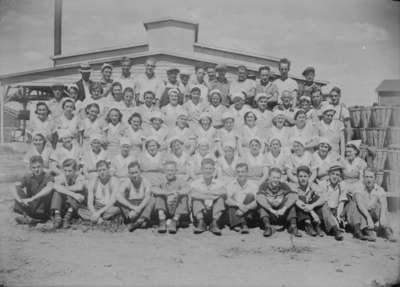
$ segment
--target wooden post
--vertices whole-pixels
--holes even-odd
[[[0,111],[0,120],[1,124],[0,129],[0,143],[3,144],[4,142],[4,105],[6,101],[6,97],[7,97],[10,86],[6,85],[8,86],[4,86],[3,89],[0,100],[0,106],[1,104]]]
[[[55,0],[54,13],[54,55],[61,55],[62,51],[62,0]]]

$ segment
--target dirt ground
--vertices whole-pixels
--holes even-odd
[[[224,228],[222,237],[216,237],[208,233],[197,236],[193,234],[191,227],[179,231],[177,235],[159,235],[155,229],[139,230],[132,233],[125,231],[114,233],[82,228],[45,233],[29,227],[15,225],[11,210],[12,200],[11,195],[12,179],[21,172],[20,154],[0,147],[0,285],[10,286],[25,285],[36,286],[53,285],[74,286],[78,285],[95,286],[133,285],[138,286],[214,286],[386,286],[400,281],[400,243],[392,243],[379,239],[374,243],[358,241],[347,233],[343,242],[337,242],[332,237],[312,238],[303,234],[303,238],[292,240],[286,231],[275,233],[270,239],[263,238],[261,229],[252,229],[250,235],[241,235]],[[399,219],[399,214],[390,214],[399,239]]]

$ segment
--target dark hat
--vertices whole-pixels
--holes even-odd
[[[306,172],[309,176],[311,173],[311,171],[309,167],[304,165],[300,166],[297,168],[297,173],[298,175],[301,171]]]
[[[227,70],[227,66],[224,64],[218,64],[215,69],[218,71],[219,70]]]
[[[302,75],[305,76],[311,72],[315,74],[315,68],[310,66],[308,67],[303,71]]]
[[[51,88],[54,90],[55,89],[64,89],[65,87],[65,85],[61,83],[54,83]]]
[[[191,92],[192,92],[196,91],[201,92],[201,89],[197,86],[193,86],[190,91]]]
[[[171,74],[176,73],[177,74],[181,71],[177,68],[171,68],[166,71],[168,73],[166,74]]]
[[[331,166],[328,171],[329,173],[334,171],[338,170],[342,171],[343,169],[343,167],[342,166],[338,164],[335,164]]]

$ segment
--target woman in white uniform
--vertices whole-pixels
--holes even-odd
[[[138,160],[140,164],[143,175],[146,179],[154,185],[160,185],[164,179],[163,168],[163,162],[165,161],[165,157],[163,155],[160,151],[160,143],[156,139],[152,138],[148,138],[145,142],[145,148],[142,153],[138,156]]]
[[[90,103],[85,109],[86,116],[79,121],[79,141],[82,147],[85,148],[90,144],[89,140],[92,135],[104,135],[105,123],[103,119],[99,118],[99,114],[100,110],[98,103]]]
[[[275,167],[279,168],[282,172],[282,181],[286,181],[287,177],[287,165],[289,154],[290,153],[286,150],[282,149],[282,145],[280,139],[276,138],[272,138],[269,143],[269,149],[267,153],[266,154],[266,161],[268,170],[268,172],[270,168]]]
[[[32,143],[29,148],[23,159],[27,167],[29,167],[29,162],[31,157],[37,155],[42,157],[44,165],[43,166],[45,171],[48,172],[50,167],[50,158],[53,151],[51,147],[47,142],[47,141],[44,135],[40,133],[37,133],[33,135]]]
[[[266,157],[262,150],[262,143],[261,139],[257,138],[252,138],[249,143],[249,149],[243,151],[243,158],[242,156],[243,161],[247,163],[249,168],[249,179],[257,182],[262,183],[268,176],[268,169]]]
[[[345,157],[342,163],[343,165],[343,173],[344,181],[347,185],[349,189],[353,191],[360,187],[361,182],[364,170],[367,168],[367,163],[363,159],[359,157],[360,150],[359,147],[361,143],[361,140],[348,141],[345,147]]]
[[[191,167],[190,166],[190,155],[184,148],[184,143],[181,138],[176,137],[170,139],[170,145],[169,143],[170,150],[165,156],[165,161],[172,161],[176,162],[177,168],[177,176],[182,178],[184,180],[189,180]]]
[[[104,140],[103,136],[100,134],[92,134],[89,140],[90,145],[85,147],[82,154],[81,167],[82,165],[82,171],[86,178],[92,178],[95,174],[97,169],[96,166],[97,162],[101,160],[109,160],[107,152],[102,148],[102,144]]]
[[[43,135],[46,139],[46,141],[52,142],[53,138],[54,120],[50,115],[50,110],[48,106],[45,102],[38,102],[36,105],[35,115],[32,115],[28,123],[27,127],[26,132],[28,136],[28,143],[30,140],[34,135],[34,134],[39,133]]]
[[[184,142],[184,147],[186,151],[190,154],[194,152],[196,140],[196,137],[194,133],[190,128],[188,122],[188,117],[185,110],[181,109],[177,115],[177,117],[175,125],[169,129],[168,138],[167,136],[167,140],[169,143],[171,138],[177,138],[182,139],[180,140]]]
[[[318,150],[313,154],[313,158],[314,166],[316,169],[316,181],[322,181],[328,178],[328,172],[330,167],[334,165],[340,164],[342,158],[337,153],[333,152],[330,143],[329,139],[323,138],[319,138]]]
[[[265,138],[266,136],[264,131],[258,126],[257,122],[257,118],[254,112],[253,111],[249,111],[244,114],[244,124],[240,129],[240,135],[241,145],[243,149],[248,149],[249,147],[249,141],[253,138]]]
[[[279,139],[283,148],[283,149],[287,150],[290,146],[291,127],[285,126],[286,117],[285,116],[284,112],[280,110],[276,110],[273,114],[272,120],[273,126],[268,130],[267,135],[267,142],[274,138]]]
[[[223,143],[222,150],[222,156],[218,158],[217,162],[217,166],[218,178],[222,180],[228,184],[230,182],[234,181],[236,177],[236,166],[239,162],[239,157],[237,152],[236,151],[236,142],[232,141],[228,141]]]
[[[309,146],[314,146],[318,144],[318,132],[313,122],[309,120],[307,120],[307,117],[305,111],[301,109],[300,109],[298,110],[297,110],[294,116],[295,125],[292,128],[290,143],[289,142],[290,146],[293,144],[292,139],[295,138],[301,138],[306,140],[306,145]]]
[[[210,91],[210,103],[206,109],[206,113],[207,112],[211,115],[212,121],[213,126],[218,129],[222,127],[223,123],[222,122],[222,116],[227,109],[222,103],[222,97],[221,92],[217,89],[213,89],[215,90]]]
[[[217,131],[212,125],[212,118],[210,114],[206,112],[205,112],[200,115],[199,124],[196,128],[196,126],[192,127],[196,136],[196,140],[198,145],[200,139],[204,139],[209,143],[210,147],[212,153],[214,153],[216,148],[217,135]]]
[[[137,157],[132,154],[131,149],[131,142],[129,138],[121,138],[120,143],[120,152],[118,155],[111,159],[111,174],[117,178],[119,179],[123,179],[128,177],[128,166],[131,162],[136,161],[137,161]]]
[[[160,149],[163,151],[166,151],[168,147],[167,140],[169,131],[167,126],[164,123],[164,118],[160,111],[154,111],[150,116],[150,126],[146,132],[148,138],[152,138],[156,140],[160,145]]]
[[[306,150],[305,141],[301,138],[295,138],[293,141],[292,151],[289,155],[287,163],[287,170],[288,180],[294,183],[298,183],[297,174],[297,168],[301,166],[307,166],[311,169],[311,174],[309,180],[310,183],[314,181],[316,176],[316,170],[313,163],[313,157],[312,153]]]
[[[112,158],[118,154],[119,154],[120,142],[121,138],[126,137],[128,128],[122,121],[122,115],[119,110],[115,108],[111,108],[108,113],[106,119],[107,124],[104,129],[105,133],[105,139],[107,147],[107,152],[109,157]]]
[[[57,133],[58,137],[60,137],[59,134],[61,130],[66,131],[70,134],[71,134],[74,140],[74,141],[78,142],[78,131],[79,117],[74,113],[75,109],[75,104],[73,100],[69,98],[65,98],[62,103],[63,114],[56,119],[55,124],[55,130]]]
[[[147,136],[147,134],[144,130],[142,126],[142,118],[140,114],[136,112],[135,112],[129,117],[128,122],[130,128],[127,129],[127,134],[126,134],[129,139],[131,143],[132,153],[137,154],[141,152],[142,152],[144,142]]]

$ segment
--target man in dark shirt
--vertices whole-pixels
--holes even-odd
[[[90,80],[91,70],[92,72],[90,65],[87,63],[83,63],[80,67],[79,71],[81,74],[81,79],[76,82],[75,84],[77,85],[78,89],[78,96],[77,100],[84,101],[85,98],[90,98],[90,86],[94,83],[92,82],[94,81]]]
[[[288,226],[288,232],[298,237],[302,237],[301,233],[297,229],[295,204],[298,198],[297,194],[293,191],[290,188],[286,183],[281,182],[282,171],[278,168],[273,167],[269,171],[269,178],[260,185],[256,198],[259,208],[259,213],[264,225],[264,231],[263,236],[268,237],[273,234],[273,230],[271,226],[272,223],[286,225]]]
[[[25,224],[34,225],[40,222],[47,221],[50,217],[50,208],[52,193],[50,193],[46,196],[29,202],[29,199],[44,189],[52,191],[53,183],[53,179],[51,175],[44,172],[43,167],[44,162],[41,156],[32,156],[29,162],[31,173],[23,177],[23,179],[15,185],[14,196],[15,203],[14,204],[14,212],[15,212],[23,216],[17,216],[15,219],[18,224]]]

